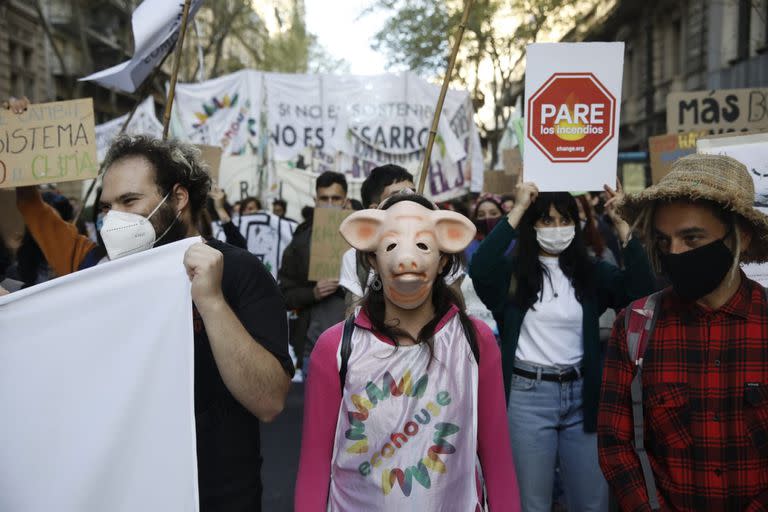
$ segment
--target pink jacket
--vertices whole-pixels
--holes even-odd
[[[343,322],[323,332],[312,352],[308,372],[310,376],[306,387],[303,425],[302,446],[295,497],[295,511],[300,512],[324,512],[327,507],[334,439],[341,397],[337,356],[342,336]],[[494,336],[486,324],[473,318],[476,331],[480,357],[478,376],[478,440],[477,448],[487,491],[487,499],[490,511],[521,511],[519,493],[510,443],[501,367],[501,355]],[[372,330],[371,322],[362,310],[355,320],[356,328]],[[436,333],[459,311],[453,306],[436,327]],[[393,343],[376,333],[372,333],[383,343]]]

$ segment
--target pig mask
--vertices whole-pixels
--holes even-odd
[[[403,309],[415,309],[422,305],[429,297],[435,281],[445,265],[441,258],[442,253],[457,253],[463,251],[475,236],[476,228],[466,217],[454,212],[429,209],[413,201],[405,200],[396,203],[386,210],[365,210],[352,213],[340,226],[340,233],[350,245],[359,251],[375,253],[376,257],[372,263],[381,280],[385,297],[392,303]]]

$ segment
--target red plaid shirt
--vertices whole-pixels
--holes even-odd
[[[742,285],[726,305],[713,312],[694,304],[685,304],[670,290],[665,291],[657,323],[644,356],[643,371],[643,391],[646,446],[656,480],[662,510],[681,512],[722,511],[768,511],[768,308],[762,287],[742,274]],[[630,385],[636,369],[628,354],[623,311],[617,319],[606,354],[598,426],[600,465],[624,512],[650,511],[640,464],[632,446],[633,432]]]

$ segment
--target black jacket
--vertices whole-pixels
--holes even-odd
[[[297,357],[301,358],[305,341],[310,319],[311,307],[315,302],[314,289],[316,282],[308,280],[311,241],[312,233],[312,221],[301,223],[296,229],[291,242],[284,252],[280,268],[278,272],[278,283],[288,309],[296,310],[298,317],[293,330],[290,334],[297,351]]]

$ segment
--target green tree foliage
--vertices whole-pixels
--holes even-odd
[[[310,48],[314,41],[315,37],[306,31],[305,16],[303,2],[294,1],[293,7],[287,30],[280,32],[268,40],[265,47],[264,58],[261,69],[271,71],[291,73],[301,73],[306,72],[308,68]]]
[[[316,46],[316,38],[306,30],[304,2],[297,0],[278,9],[277,2],[273,11],[278,23],[278,30],[269,31],[264,21],[253,9],[251,0],[217,0],[213,2],[206,2],[196,16],[197,28],[191,27],[185,42],[182,77],[186,81],[213,78],[245,68],[253,68],[265,71],[296,73],[307,72],[310,66],[310,52]]]
[[[469,88],[478,102],[483,95],[480,88],[491,91],[494,107],[494,122],[489,126],[481,124],[480,128],[489,140],[495,157],[499,139],[509,120],[510,110],[503,107],[506,97],[515,82],[521,79],[526,45],[539,41],[542,36],[559,27],[572,25],[579,13],[595,4],[596,0],[576,2],[564,0],[476,0],[473,4],[454,72],[451,78],[452,84]],[[385,53],[389,66],[399,66],[424,74],[439,77],[444,76],[453,39],[458,30],[465,3],[459,0],[373,0],[372,4],[363,14],[384,13],[389,16],[384,26],[374,37],[373,48]],[[491,63],[493,77],[484,84],[477,76],[482,62]]]

